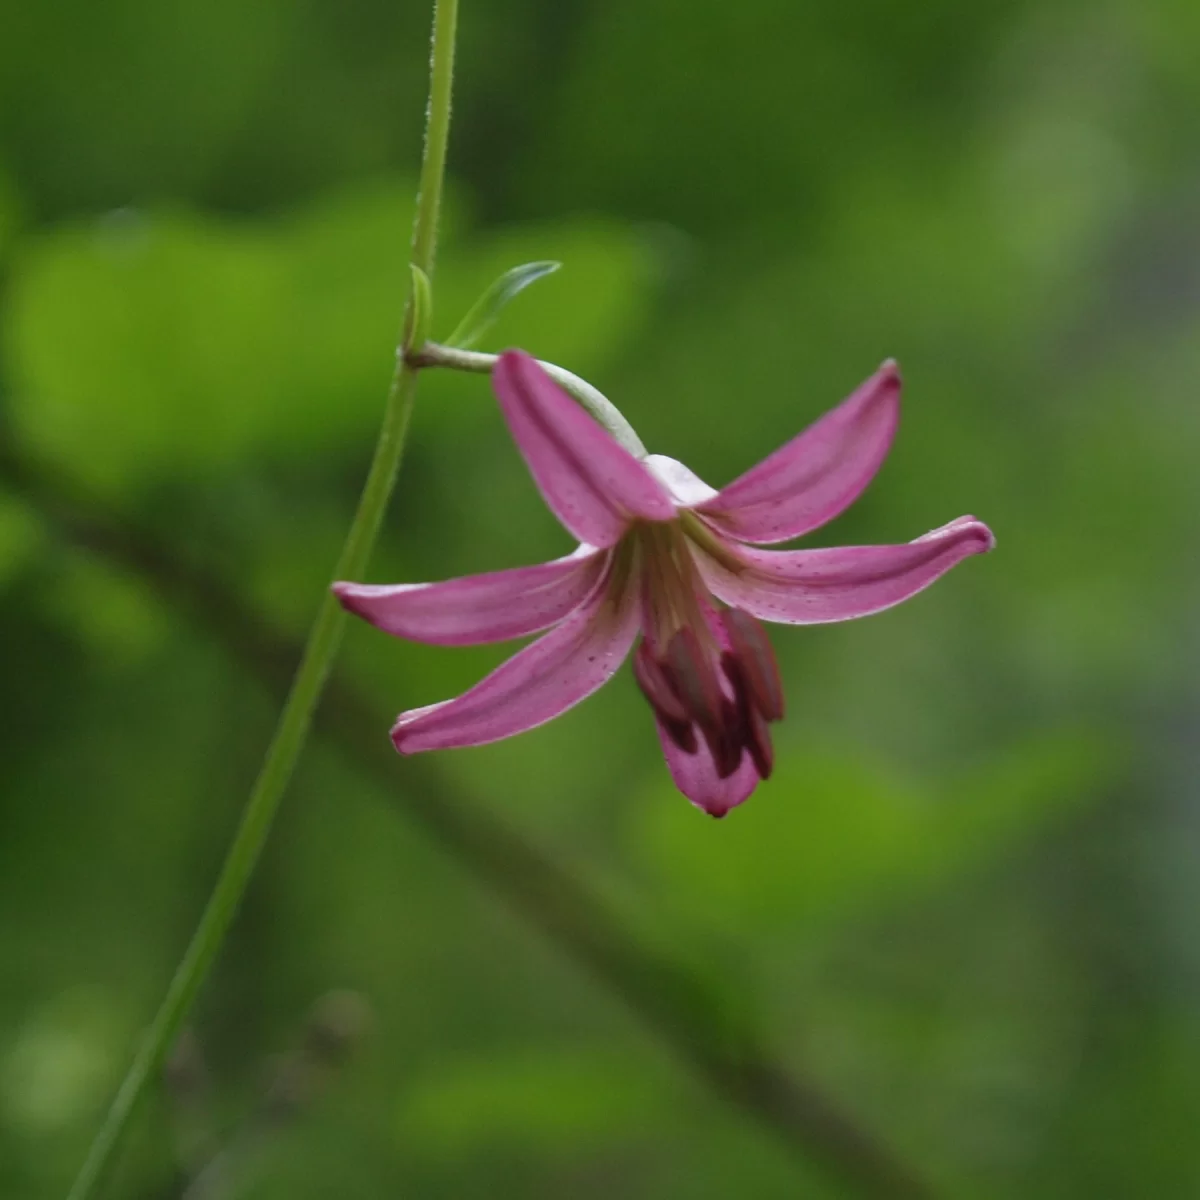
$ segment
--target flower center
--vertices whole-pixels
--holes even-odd
[[[760,778],[766,779],[772,771],[773,753],[767,723],[782,718],[784,705],[780,674],[765,631],[756,619],[739,609],[718,608],[701,579],[688,544],[691,531],[678,522],[643,524],[635,528],[643,560],[643,636],[633,660],[635,678],[671,741],[687,754],[699,753],[698,735],[704,739],[720,778],[732,776],[748,753]]]

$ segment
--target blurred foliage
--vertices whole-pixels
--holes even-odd
[[[1196,231],[1200,9],[1192,0],[786,3],[781,0],[464,0],[450,208],[434,289],[434,334],[446,335],[501,272],[534,259],[565,264],[507,306],[485,347],[518,344],[583,374],[615,398],[647,442],[720,485],[779,444],[893,354],[906,372],[906,421],[891,458],[864,499],[814,542],[901,541],[969,510],[990,521],[1001,547],[897,611],[848,625],[775,632],[791,709],[778,737],[779,774],[723,823],[705,820],[671,789],[644,704],[625,674],[563,720],[508,743],[430,759],[444,785],[515,824],[601,893],[637,937],[688,963],[776,1048],[956,1196],[1186,1198],[1200,1193],[1200,1036],[1195,515],[1199,508],[1200,235]],[[427,4],[9,3],[0,45],[0,464],[25,461],[220,577],[289,632],[303,631],[324,587],[372,445],[399,328],[425,83]],[[380,786],[315,744],[195,1024],[212,1079],[212,1138],[239,1146],[277,1054],[320,993],[346,986],[369,998],[377,1026],[323,1090],[272,1129],[229,1185],[230,1196],[788,1196],[835,1192],[693,1078],[629,1013],[381,801]],[[271,728],[272,708],[252,674],[132,572],[0,471],[0,587],[4,736],[0,881],[0,1195],[60,1196],[192,926]],[[541,560],[568,549],[515,454],[483,379],[425,375],[404,470],[372,579],[423,579]],[[417,648],[353,627],[344,657],[386,732],[393,712],[461,691],[508,651]],[[161,1096],[124,1162],[121,1196],[171,1195],[175,1096]],[[395,790],[415,786],[397,759]]]

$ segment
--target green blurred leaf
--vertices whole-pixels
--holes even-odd
[[[124,1034],[110,995],[100,988],[75,988],[50,1000],[14,1032],[0,1060],[0,1109],[9,1123],[27,1136],[40,1138],[91,1115],[111,1087],[111,1077],[119,1062],[120,1035]]]
[[[143,659],[161,646],[170,628],[170,618],[158,598],[149,592],[140,579],[128,576],[101,559],[82,553],[67,554],[46,601],[46,610],[55,614],[66,629],[86,644],[100,663],[121,667]]]
[[[41,539],[43,531],[41,523],[36,514],[21,500],[0,491],[0,585],[2,585],[19,570]]]
[[[640,1062],[623,1061],[604,1048],[591,1050],[565,1046],[528,1048],[444,1065],[440,1070],[412,1084],[400,1108],[401,1129],[406,1141],[424,1152],[447,1158],[503,1147],[535,1154],[577,1153],[637,1135],[659,1121],[661,1096],[655,1079]]]
[[[538,261],[524,264],[510,269],[493,282],[446,339],[446,344],[452,347],[468,349],[476,345],[495,323],[503,310],[512,299],[531,284],[558,270],[562,264],[554,261]]]
[[[21,210],[15,186],[10,176],[0,167],[0,262],[5,259],[15,239],[20,224]]]
[[[28,244],[16,267],[6,338],[15,378],[10,414],[21,437],[36,451],[110,493],[135,486],[148,478],[212,468],[242,454],[262,430],[262,413],[285,402],[287,380],[280,376],[280,363],[286,361],[288,294],[283,267],[270,244],[259,234],[176,213],[150,218],[126,213],[93,227],[62,230]]]
[[[735,925],[746,932],[794,930],[868,905],[894,901],[938,885],[1004,851],[1093,794],[1096,784],[1121,762],[1120,749],[1090,736],[1062,732],[1034,738],[932,791],[921,788],[882,764],[871,765],[855,752],[838,754],[826,749],[781,748],[776,776],[745,805],[720,822],[698,818],[665,783],[656,787],[639,808],[640,818],[633,826],[633,845],[674,903],[702,921]]]
[[[107,493],[135,492],[152,481],[223,470],[252,455],[300,453],[365,443],[373,436],[392,370],[407,268],[406,236],[413,201],[408,183],[391,181],[336,194],[283,221],[257,224],[233,223],[181,212],[115,214],[98,223],[49,232],[27,242],[14,267],[9,320],[2,333],[15,384],[10,402],[13,425],[28,447]],[[636,238],[616,225],[579,222],[507,232],[446,257],[437,285],[439,300],[451,312],[477,291],[479,272],[493,278],[496,258],[510,262],[527,243],[563,246],[579,264],[567,293],[520,305],[520,337],[546,352],[595,359],[607,355],[636,319],[645,256]]]

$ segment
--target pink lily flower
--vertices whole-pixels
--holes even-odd
[[[985,524],[965,516],[905,544],[774,551],[755,548],[800,536],[835,518],[865,489],[888,452],[898,422],[900,379],[895,363],[887,362],[840,405],[719,493],[677,461],[656,454],[639,460],[600,427],[527,354],[509,350],[497,362],[491,378],[508,426],[548,506],[580,544],[573,554],[544,564],[434,583],[379,585],[336,583],[333,589],[344,607],[392,635],[447,646],[489,643],[548,630],[461,696],[400,714],[390,736],[400,753],[484,744],[534,728],[578,704],[612,677],[641,633],[633,661],[634,676],[654,713],[663,750],[676,785],[694,804],[718,818],[740,803],[770,774],[774,758],[767,724],[784,717],[784,689],[762,620],[795,625],[840,621],[876,613],[915,595],[967,556],[992,549],[994,538]]]

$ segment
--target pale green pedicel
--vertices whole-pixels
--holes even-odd
[[[594,386],[566,369],[549,362],[538,360],[543,370],[622,446],[639,459],[647,458],[647,450],[638,435],[617,407]],[[445,367],[471,373],[490,374],[499,359],[498,355],[459,349],[434,343],[428,343],[412,355],[412,362],[419,367]]]

